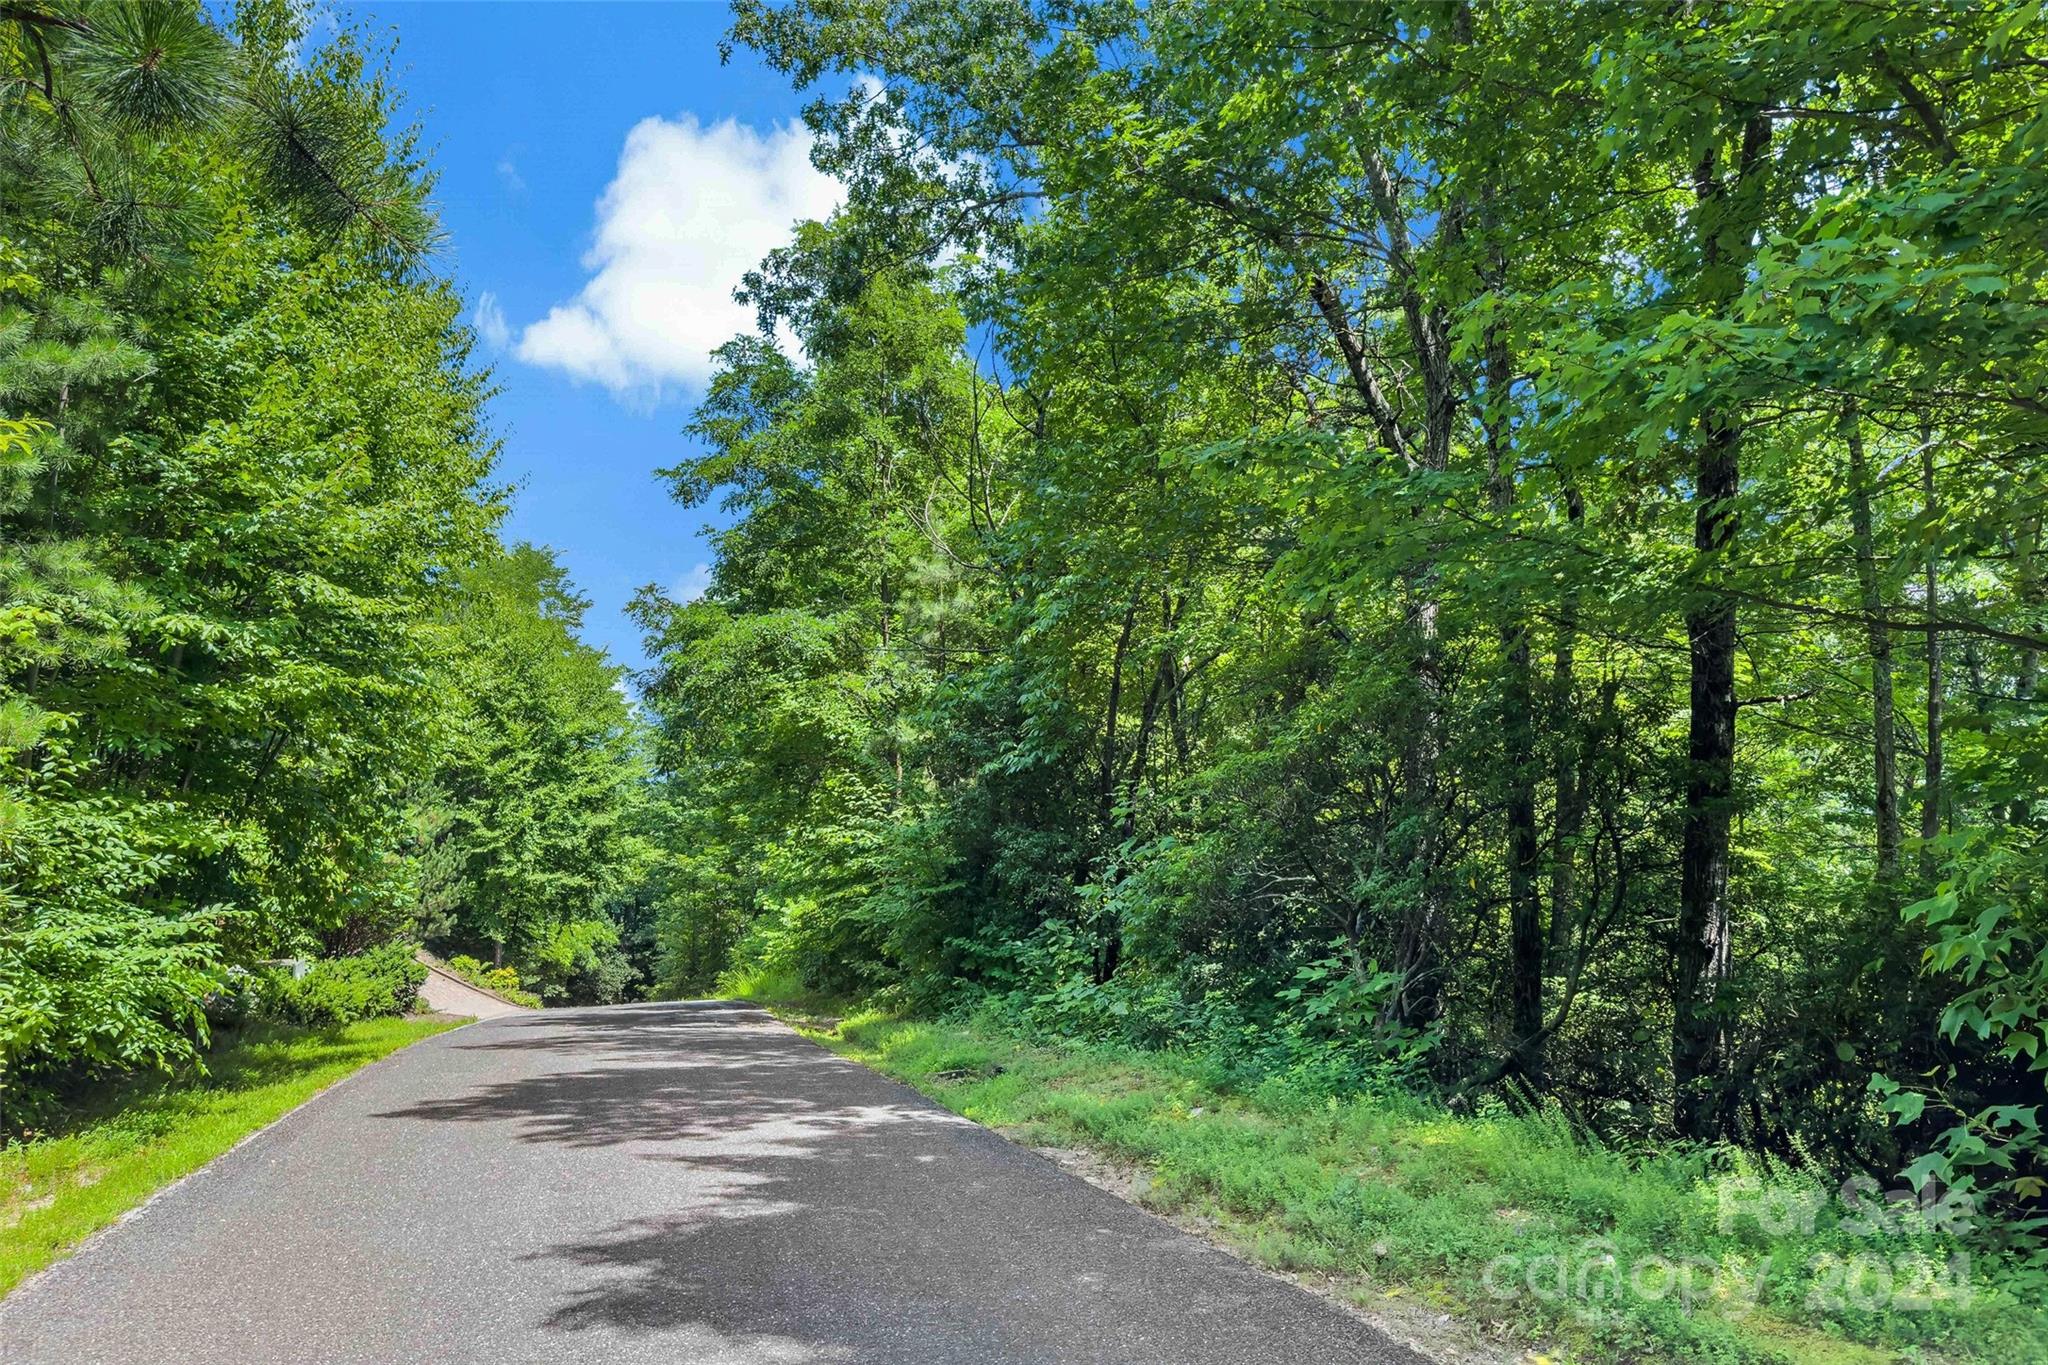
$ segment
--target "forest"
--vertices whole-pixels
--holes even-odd
[[[710,589],[691,601],[650,586],[633,604],[654,664],[632,679],[577,636],[587,605],[549,550],[504,541],[488,370],[434,250],[430,168],[373,52],[345,33],[309,56],[293,5],[252,0],[218,23],[184,5],[5,8],[0,36],[0,1064],[10,1127],[87,1076],[192,1057],[235,974],[285,955],[349,957],[397,940],[492,959],[549,1002],[730,993],[867,1002],[908,1017],[995,1017],[1022,1034],[1190,1054],[1337,1097],[1391,1087],[1435,1105],[1545,1111],[1617,1151],[1735,1151],[1972,1198],[1991,1214],[1986,1245],[2036,1257],[2048,1220],[2048,543],[2048,15],[2037,0],[1955,4],[1148,3],[1137,0],[737,0],[728,44],[806,91],[814,159],[848,197],[745,279],[760,329],[730,340],[661,477],[688,522],[718,516]]]
[[[356,956],[401,938],[517,955],[546,996],[617,1000],[630,976],[611,909],[642,873],[640,744],[613,665],[575,636],[585,604],[547,550],[500,540],[509,490],[495,479],[487,376],[452,285],[438,272],[429,176],[415,132],[393,126],[382,57],[348,33],[313,51],[299,6],[248,0],[223,29],[188,4],[9,6],[0,23],[0,649],[0,1111],[10,1135],[101,1074],[190,1062],[264,960],[325,956],[344,964],[272,1005],[316,1021],[410,1006],[409,951]]]
[[[640,601],[659,660],[644,684],[675,881],[658,913],[664,980],[702,990],[721,974],[934,1011],[982,1001],[1037,1032],[1221,1053],[1254,1072],[1307,1066],[1340,1087],[1392,1074],[1457,1106],[1487,1095],[1556,1106],[1619,1144],[1714,1143],[1978,1195],[2021,1230],[2042,1227],[2048,706],[2042,687],[2048,415],[2048,34],[2039,5],[833,3],[742,0],[731,39],[810,91],[818,161],[849,186],[848,206],[747,278],[764,332],[731,342],[670,479],[678,501],[732,513],[704,599]]]

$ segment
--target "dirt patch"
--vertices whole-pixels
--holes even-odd
[[[11,1190],[0,1191],[0,1229],[13,1228],[30,1214],[52,1206],[59,1191],[54,1188],[45,1188],[42,1193],[36,1193],[38,1186],[35,1182],[24,1179]],[[95,1184],[105,1176],[107,1167],[99,1164],[86,1164],[69,1173],[58,1177],[59,1182],[71,1188],[84,1188]]]
[[[36,1197],[21,1199],[11,1203],[0,1209],[0,1229],[12,1228],[22,1221],[28,1214],[51,1206],[56,1199],[53,1191]]]
[[[1034,1145],[1033,1149],[1069,1173],[1128,1202],[1141,1203],[1153,1183],[1142,1167],[1115,1161],[1101,1154],[1079,1148]],[[1026,1135],[1010,1129],[1004,1133],[1014,1140],[1025,1141]]]

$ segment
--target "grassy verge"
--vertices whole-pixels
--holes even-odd
[[[911,1084],[954,1110],[1034,1145],[1084,1149],[1142,1169],[1130,1188],[1148,1208],[1192,1222],[1245,1254],[1410,1326],[1451,1314],[1464,1341],[1513,1343],[1550,1362],[1797,1362],[1801,1365],[2048,1359],[2037,1273],[1979,1253],[1957,1262],[1962,1247],[1920,1215],[1844,1210],[1813,1174],[1725,1157],[1620,1154],[1585,1140],[1557,1117],[1495,1110],[1457,1117],[1398,1094],[1337,1099],[1274,1078],[1245,1089],[1196,1056],[1080,1044],[1043,1045],[1007,1034],[998,1021],[940,1024],[867,1013],[833,1021],[812,1001],[782,1014],[833,1049]]]
[[[253,1132],[352,1072],[408,1044],[461,1023],[444,1018],[378,1018],[324,1031],[261,1023],[221,1035],[208,1060],[208,1076],[136,1077],[101,1094],[46,1136],[0,1148],[0,1296],[162,1187],[201,1167]]]

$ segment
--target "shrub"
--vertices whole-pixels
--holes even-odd
[[[543,999],[580,1004],[609,1004],[622,1000],[637,974],[619,947],[620,936],[616,925],[605,918],[571,921],[553,926],[529,952],[522,955],[529,965],[528,983]]]
[[[303,978],[277,977],[271,989],[271,1010],[285,1020],[313,1026],[346,1024],[371,1017],[409,1013],[414,1007],[427,970],[413,958],[410,945],[390,942],[355,956],[317,961]]]
[[[524,988],[519,972],[512,966],[492,967],[469,955],[457,955],[443,963],[448,971],[472,984],[496,993],[515,1003],[536,1009],[543,1004],[540,996]]]
[[[82,763],[67,756],[58,717],[34,715],[17,700],[0,707],[0,915],[0,1132],[13,1132],[46,1111],[60,1091],[101,1073],[153,1067],[169,1070],[196,1057],[207,1036],[201,1000],[223,980],[219,927],[235,915],[226,905],[194,906],[157,897],[154,891],[177,865],[167,806],[92,795]]]
[[[811,994],[797,969],[786,964],[774,965],[753,963],[729,968],[717,978],[717,988],[720,994],[740,999],[781,1002],[803,999]]]

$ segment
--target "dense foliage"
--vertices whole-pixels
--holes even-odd
[[[443,741],[427,781],[411,800],[418,857],[421,924],[429,940],[512,953],[528,984],[548,1000],[617,1001],[638,974],[618,949],[619,929],[605,909],[631,888],[644,859],[630,825],[642,779],[637,737],[615,668],[575,636],[587,607],[548,552],[523,544],[459,573],[447,605],[449,646]]]
[[[473,363],[457,296],[431,268],[426,179],[409,135],[387,126],[392,97],[352,37],[303,52],[300,15],[280,0],[239,4],[227,30],[178,0],[131,4],[8,6],[0,16],[0,819],[0,1104],[11,1127],[50,1085],[102,1068],[176,1063],[204,1038],[203,1004],[239,967],[277,956],[355,952],[419,932],[535,944],[562,959],[562,981],[618,982],[592,964],[602,926],[555,947],[560,926],[600,924],[618,863],[609,832],[628,803],[627,718],[604,661],[569,637],[578,603],[544,551],[501,548],[485,375]],[[385,957],[319,969],[293,990],[292,1013],[340,1020],[377,995]],[[381,1008],[408,1008],[411,994],[391,988]]]
[[[313,963],[302,978],[279,972],[260,987],[261,1003],[270,1012],[289,1021],[312,1026],[344,1025],[374,1018],[411,1012],[428,969],[417,961],[408,945],[393,941],[353,956],[329,958]]]
[[[657,939],[669,985],[695,988],[722,971],[934,1004],[993,996],[1046,1027],[1142,1042],[1197,1043],[1257,1067],[1313,1067],[1340,1086],[1391,1072],[1455,1098],[1540,1095],[1617,1141],[1720,1141],[1970,1192],[2023,1228],[2043,1196],[2044,841],[2048,320],[2048,23],[2035,0],[1957,7],[1481,4],[1192,5],[1107,0],[742,1],[733,38],[820,95],[807,116],[850,201],[748,280],[765,331],[733,342],[691,429],[702,449],[667,473],[686,506],[721,496],[734,515],[702,601],[640,600],[658,663],[646,680],[665,839]]]

